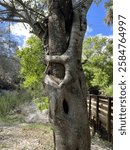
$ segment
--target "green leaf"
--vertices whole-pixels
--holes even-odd
[[[31,36],[26,42],[26,46],[20,50],[18,52],[17,50],[17,55],[20,59],[21,68],[20,73],[22,77],[23,79],[24,77],[23,86],[27,88],[28,87],[35,87],[42,82],[43,76],[43,74],[45,67],[42,62],[43,61],[43,57],[44,51],[42,43],[40,39],[35,36]]]
[[[108,39],[104,37],[102,38],[100,38],[97,36],[93,37],[89,37],[84,41],[83,46],[83,50],[82,61],[87,63],[83,63],[83,68],[87,79],[87,83],[90,89],[92,87],[97,87],[99,90],[104,91],[104,89],[112,85],[113,75],[113,62],[112,58],[113,46],[113,41],[112,39]],[[85,61],[86,60],[88,61]]]

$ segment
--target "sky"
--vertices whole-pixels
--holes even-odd
[[[18,45],[21,46],[25,45],[26,41],[32,34],[30,33],[30,29],[28,25],[26,24],[21,23],[17,23],[15,24],[11,24],[10,29],[11,27],[11,32],[14,36],[14,38],[17,42],[18,40]]]
[[[112,27],[108,27],[104,22],[105,14],[106,16],[106,11],[104,7],[104,2],[108,1],[106,0],[102,0],[102,2],[97,6],[93,3],[90,8],[87,14],[87,32],[85,34],[85,38],[87,38],[89,36],[99,36],[104,37],[104,36],[108,37],[112,37],[113,31]],[[19,45],[19,46],[23,46],[24,45],[26,41],[31,35],[29,32],[29,29],[27,25],[26,24],[26,29],[23,24],[19,23],[17,24],[11,24],[11,30],[13,35],[15,35],[15,39],[18,41]]]
[[[108,1],[106,0],[102,0],[102,1],[98,6],[94,3],[93,3],[88,11],[87,15],[86,19],[87,17],[87,22],[88,26],[87,30],[88,30],[85,36],[85,37],[90,36],[102,35],[103,36],[112,36],[113,32],[113,31],[112,27],[108,27],[104,22],[104,20],[106,13],[106,9],[104,7],[104,2]]]

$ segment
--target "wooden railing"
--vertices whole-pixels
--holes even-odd
[[[108,97],[95,95],[88,95],[87,100],[88,109],[89,115],[90,124],[93,129],[94,134],[96,132],[97,132],[102,136],[105,138],[106,138],[110,141],[112,141],[113,135],[113,99],[112,97]]]

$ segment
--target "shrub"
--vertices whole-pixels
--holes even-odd
[[[0,117],[2,114],[2,116],[6,115],[12,110],[19,106],[19,105],[24,103],[28,101],[31,101],[31,97],[29,93],[28,92],[24,90],[20,90],[19,92],[17,91],[8,91],[1,93],[0,100]]]
[[[113,96],[113,85],[111,85],[107,87],[104,89],[104,94],[107,96]]]
[[[48,105],[48,98],[43,96],[38,98],[37,98],[33,100],[34,103],[38,109],[42,111],[42,110],[47,109],[48,109],[49,105],[48,107],[49,103]]]

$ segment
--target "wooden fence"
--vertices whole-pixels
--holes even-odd
[[[87,100],[88,109],[89,115],[90,125],[92,126],[93,130],[93,132],[97,132],[102,136],[105,138],[107,138],[107,140],[112,141],[113,137],[113,99],[112,97],[108,97],[95,95],[88,95]]]

